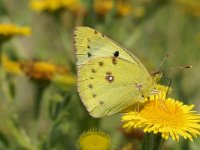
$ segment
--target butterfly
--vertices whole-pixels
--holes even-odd
[[[154,87],[156,82],[152,77],[144,66],[137,57],[133,55],[124,48],[115,42],[110,39],[100,32],[96,30],[89,27],[85,27],[77,26],[74,31],[74,43],[76,59],[77,77],[77,89],[82,102],[85,106],[90,115],[96,118],[99,118],[121,112],[125,109],[137,103],[154,91]]]

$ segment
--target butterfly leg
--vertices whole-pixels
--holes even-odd
[[[142,89],[142,84],[139,84],[135,83],[135,86],[139,91],[142,97],[142,99],[145,97],[141,89]]]
[[[137,105],[137,107],[135,111],[138,112],[139,112],[140,108],[140,102],[138,102]]]

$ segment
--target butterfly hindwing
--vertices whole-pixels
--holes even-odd
[[[102,117],[107,115],[111,115],[117,112],[121,111],[128,106],[129,106],[142,99],[142,94],[149,92],[150,88],[146,88],[152,83],[148,82],[151,80],[149,75],[144,73],[137,65],[126,60],[118,58],[116,60],[116,64],[113,65],[112,58],[106,57],[101,57],[89,60],[85,65],[81,66],[78,72],[78,91],[83,103],[92,116],[97,117]],[[141,90],[139,85],[142,85]]]

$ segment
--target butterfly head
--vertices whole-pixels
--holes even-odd
[[[162,71],[158,70],[154,70],[156,71],[153,71],[150,73],[152,77],[156,83],[159,82],[162,76]]]

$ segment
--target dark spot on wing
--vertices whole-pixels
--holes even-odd
[[[114,57],[118,57],[119,55],[119,51],[115,51],[114,53]]]
[[[112,62],[115,66],[117,63],[117,61],[115,57],[112,58]]]
[[[114,81],[114,77],[111,72],[107,72],[106,75],[105,79],[107,80],[105,81],[109,81],[107,82],[112,83]]]
[[[89,88],[92,89],[93,87],[93,85],[89,84]]]
[[[103,62],[99,62],[99,66],[103,66],[105,64]]]
[[[92,95],[95,99],[96,95],[96,94],[92,94]]]
[[[91,48],[88,44],[87,48],[90,49]]]
[[[107,75],[111,75],[113,73],[109,72],[106,72]]]
[[[87,54],[89,58],[90,56],[91,58],[92,54],[88,52]]]
[[[92,77],[90,77],[90,79],[95,79]]]
[[[110,83],[112,83],[114,80],[114,76],[110,75],[109,75],[104,78]]]
[[[99,104],[102,105],[105,103],[103,101],[99,101]]]
[[[95,29],[94,32],[96,35],[98,33]]]
[[[92,69],[92,73],[96,73],[96,70],[94,69]]]

